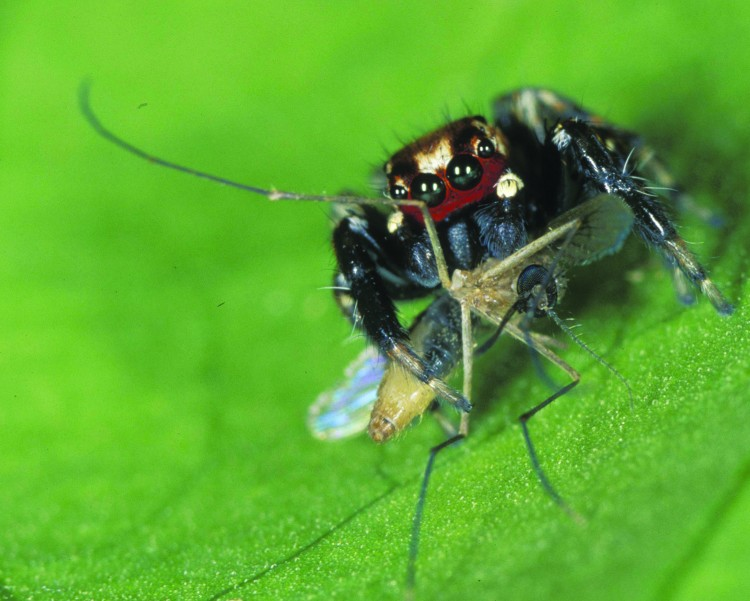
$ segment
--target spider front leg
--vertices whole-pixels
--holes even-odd
[[[624,158],[609,148],[596,127],[577,119],[570,119],[558,124],[552,133],[552,142],[566,161],[569,169],[583,180],[584,187],[619,196],[627,203],[634,215],[634,230],[644,242],[658,250],[671,265],[679,269],[689,281],[705,295],[720,314],[729,316],[733,311],[733,307],[707,275],[705,270],[679,234],[659,197],[650,193],[643,182],[625,172],[622,167]]]
[[[439,282],[438,276],[426,277],[426,283],[432,283],[432,287],[425,287],[407,278],[407,265],[415,261],[430,264],[429,257],[420,257],[420,252],[412,253],[417,242],[407,238],[409,247],[404,249],[394,236],[383,236],[382,227],[387,225],[373,212],[362,216],[351,215],[341,220],[334,231],[333,242],[340,272],[337,277],[336,296],[340,306],[350,317],[357,327],[361,328],[372,343],[376,345],[382,354],[403,367],[417,379],[431,388],[436,395],[448,401],[464,412],[472,410],[469,401],[438,377],[423,358],[416,352],[410,342],[408,334],[399,322],[393,298],[412,298],[429,294]]]

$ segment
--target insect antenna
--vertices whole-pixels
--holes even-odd
[[[80,84],[78,97],[80,110],[89,125],[103,138],[129,153],[156,165],[220,184],[263,196],[273,201],[282,200],[292,200],[357,204],[382,204],[392,206],[405,206],[426,207],[424,201],[410,200],[395,200],[385,197],[367,197],[355,195],[312,195],[268,189],[246,184],[208,173],[167,160],[152,154],[128,142],[113,132],[105,126],[94,112],[90,100],[91,81],[85,80]]]
[[[434,250],[439,274],[442,285],[447,288],[450,284],[446,263],[433,220],[425,201],[409,199],[394,200],[386,196],[372,197],[345,194],[341,195],[312,195],[268,189],[242,183],[166,160],[150,153],[128,142],[104,126],[92,109],[90,98],[91,81],[83,80],[79,88],[79,107],[85,119],[100,136],[121,149],[153,164],[225,186],[231,187],[265,197],[272,201],[287,200],[366,205],[378,204],[393,207],[412,206],[418,208],[422,214],[426,228]]]
[[[634,410],[634,399],[632,389],[626,378],[612,365],[608,362],[589,346],[568,326],[564,322],[557,314],[554,310],[548,310],[547,314],[561,330],[577,344],[581,348],[591,356],[599,363],[607,369],[624,385],[627,391],[631,410]]]
[[[438,453],[444,449],[455,444],[464,438],[464,434],[458,434],[431,448],[429,457],[423,477],[419,495],[413,519],[408,558],[405,591],[405,597],[408,601],[414,599],[414,595],[416,579],[416,560],[418,555],[422,518],[430,478],[433,468],[435,459]]]

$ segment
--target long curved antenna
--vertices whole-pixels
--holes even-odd
[[[80,110],[87,121],[100,136],[127,152],[145,160],[153,164],[223,185],[266,197],[271,201],[288,200],[367,205],[377,204],[394,207],[409,206],[417,207],[421,213],[435,254],[438,271],[443,287],[448,288],[450,284],[447,266],[432,217],[425,202],[418,200],[394,200],[384,196],[374,198],[354,195],[310,195],[263,188],[238,182],[166,160],[150,153],[128,142],[104,126],[93,111],[90,101],[91,80],[83,80],[80,85],[78,97]]]

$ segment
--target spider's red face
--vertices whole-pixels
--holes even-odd
[[[425,201],[434,220],[441,221],[458,209],[480,200],[493,193],[501,176],[506,168],[506,142],[501,132],[486,122],[484,118],[477,116],[462,119],[451,123],[436,131],[413,142],[392,156],[385,166],[385,172],[388,179],[388,195],[395,200],[415,199]],[[405,206],[400,210],[422,222],[422,214],[417,207]]]

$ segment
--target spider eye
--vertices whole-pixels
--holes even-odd
[[[446,191],[445,185],[441,178],[434,174],[426,173],[419,173],[412,181],[410,190],[413,199],[425,201],[430,208],[438,205],[445,199]]]
[[[389,189],[389,195],[391,199],[396,200],[402,200],[406,199],[408,195],[408,191],[404,186],[397,184],[392,184]]]
[[[540,265],[530,265],[524,269],[518,278],[516,286],[519,297],[519,310],[527,312],[534,307],[534,317],[544,317],[550,309],[555,307],[558,295],[557,285],[554,279],[546,268]],[[546,285],[545,294],[540,289],[542,285]]]
[[[489,158],[495,151],[495,145],[490,139],[486,138],[481,138],[477,144],[477,153],[479,157],[484,158]]]
[[[480,163],[476,157],[468,154],[460,154],[453,158],[449,163],[447,167],[447,178],[452,186],[460,190],[469,190],[475,187],[481,181],[483,170]]]

